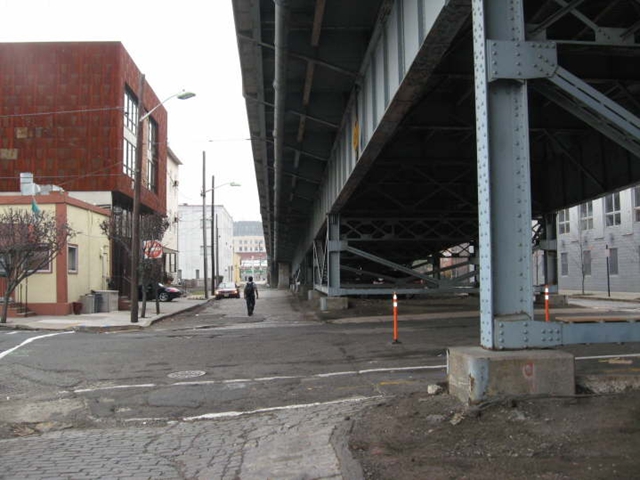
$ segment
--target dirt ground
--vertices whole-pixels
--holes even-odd
[[[529,479],[555,480],[568,479],[640,479],[640,389],[628,390],[613,394],[594,394],[599,384],[579,383],[579,394],[571,397],[510,398],[469,407],[445,393],[430,396],[427,392],[389,399],[365,410],[354,419],[348,442],[352,453],[362,466],[365,479],[386,480],[425,480],[464,479],[480,480]],[[477,297],[413,299],[402,302],[402,312],[406,314],[439,311],[473,310],[478,304]],[[385,315],[391,312],[390,303],[374,299],[350,299],[349,316]],[[346,316],[344,312],[318,313],[319,318]]]
[[[356,419],[349,440],[349,446],[355,458],[361,463],[366,479],[384,480],[501,479],[581,479],[640,479],[640,390],[609,395],[582,394],[571,397],[506,399],[469,407],[448,394],[430,395],[426,393],[391,399],[365,410]]]

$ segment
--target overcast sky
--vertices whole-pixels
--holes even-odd
[[[167,0],[111,0],[105,3],[87,0],[0,0],[0,11],[4,22],[0,31],[0,42],[51,41],[121,41],[161,101],[183,89],[195,92],[197,97],[183,101],[174,98],[165,104],[169,117],[168,140],[171,147],[181,160],[180,203],[201,204],[202,174],[202,152],[206,150],[206,189],[211,188],[211,176],[215,175],[215,184],[222,187],[215,191],[215,204],[224,205],[235,220],[260,220],[258,196],[248,130],[231,4],[231,0],[183,0],[178,2]],[[241,187],[221,186],[229,182],[241,183]]]

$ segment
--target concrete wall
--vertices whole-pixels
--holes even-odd
[[[99,224],[108,219],[107,215],[69,205],[68,210],[68,222],[77,233],[69,242],[69,245],[76,245],[78,253],[78,268],[76,272],[69,271],[67,276],[68,292],[68,302],[80,301],[82,295],[89,294],[91,290],[103,290],[108,288],[107,282],[110,277],[110,243],[107,237],[103,235]]]

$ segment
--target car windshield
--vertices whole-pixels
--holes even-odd
[[[235,289],[236,287],[234,283],[222,283],[219,288],[226,289]]]

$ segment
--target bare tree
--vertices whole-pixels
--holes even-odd
[[[581,278],[581,293],[585,295],[585,285],[586,277],[591,274],[591,268],[593,260],[594,260],[593,251],[589,245],[589,237],[588,232],[593,228],[586,225],[588,220],[582,217],[578,209],[577,232],[578,251],[574,260],[580,272]]]
[[[138,266],[138,276],[139,282],[142,287],[142,304],[141,317],[145,318],[146,310],[147,290],[150,285],[156,297],[156,312],[160,314],[160,310],[157,292],[157,287],[162,279],[163,269],[162,260],[159,258],[153,258],[143,251]],[[147,214],[140,217],[140,238],[144,241],[161,241],[165,233],[169,226],[169,223],[166,217],[158,214]],[[131,254],[131,238],[129,230],[129,226],[125,225],[118,219],[113,216],[108,220],[105,220],[101,225],[101,229],[109,239],[117,243],[124,248],[127,253]],[[131,299],[132,302],[138,299]]]
[[[74,233],[67,224],[58,220],[55,215],[47,212],[10,209],[0,214],[0,271],[6,278],[7,287],[5,293],[0,323],[6,323],[9,303],[11,295],[23,280],[49,265],[60,253]]]

